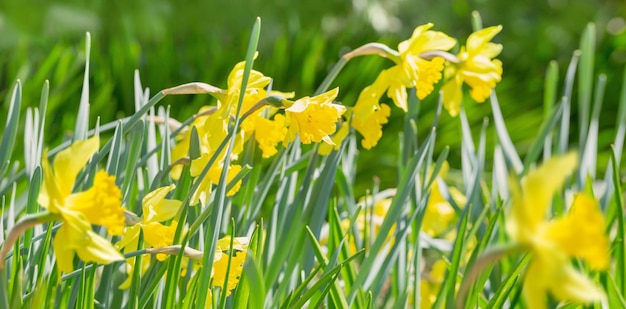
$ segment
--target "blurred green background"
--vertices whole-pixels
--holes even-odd
[[[192,1],[186,0],[86,1],[2,0],[0,6],[0,97],[8,97],[16,79],[20,78],[24,87],[23,106],[38,106],[43,80],[50,79],[51,91],[47,117],[47,145],[55,145],[72,130],[80,96],[85,57],[84,46],[86,30],[92,36],[90,81],[93,125],[97,116],[105,123],[133,113],[133,71],[139,69],[144,86],[156,91],[191,81],[203,81],[222,88],[233,65],[244,58],[251,27],[257,15],[262,19],[260,46],[255,68],[274,78],[274,89],[296,92],[297,97],[311,94],[340,55],[367,42],[378,41],[396,48],[399,42],[409,37],[414,27],[432,21],[437,29],[458,39],[462,45],[471,31],[471,13],[474,9],[481,14],[484,26],[501,24],[505,28],[494,40],[505,45],[500,57],[504,67],[503,81],[496,88],[510,134],[520,153],[524,154],[537,133],[543,116],[543,76],[550,60],[558,61],[561,80],[587,22],[595,22],[597,35],[596,73],[607,73],[608,83],[603,110],[599,145],[604,154],[599,157],[600,164],[609,159],[606,155],[615,133],[615,118],[626,55],[626,6],[623,1],[554,0],[510,1],[419,1],[401,0],[379,1],[364,0],[298,1]],[[361,151],[359,175],[363,186],[369,186],[374,175],[380,177],[382,184],[395,182],[395,168],[402,114],[395,108],[380,145],[373,151]],[[340,86],[340,101],[352,106],[361,89],[373,81],[379,71],[391,65],[388,60],[372,56],[355,59],[346,66],[333,85]],[[460,121],[445,114],[440,124],[436,149],[451,145],[450,159],[452,167],[459,166]],[[166,99],[163,103],[171,105],[171,114],[178,119],[186,119],[202,105],[214,103],[209,96],[182,96]],[[478,135],[484,117],[490,117],[490,104],[478,105],[468,101],[465,106],[474,132]],[[418,129],[424,134],[432,124],[436,100],[434,95],[422,102]],[[0,107],[0,115],[6,115],[9,103],[6,99]],[[492,128],[488,132],[489,141],[494,142],[495,134]],[[572,137],[578,136],[574,120]]]

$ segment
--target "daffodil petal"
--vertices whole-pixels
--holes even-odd
[[[53,241],[53,248],[56,258],[58,268],[60,272],[65,273],[69,273],[73,271],[73,261],[75,253],[74,247],[72,246],[71,242],[68,242],[69,234],[68,226],[62,225],[57,232]]]
[[[76,141],[68,148],[59,152],[54,159],[53,167],[54,165],[55,180],[59,189],[59,194],[64,197],[69,195],[72,191],[75,181],[76,176],[89,160],[93,154],[97,152],[99,148],[99,136],[94,136],[86,140]]]
[[[560,250],[564,251],[570,256],[581,258],[588,262],[590,267],[597,270],[605,270],[609,265],[610,260],[609,249],[609,240],[605,233],[605,222],[604,217],[597,203],[593,198],[581,193],[576,195],[569,213],[565,216],[549,223],[546,229],[546,238],[558,245]]]
[[[120,261],[124,260],[123,256],[119,253],[109,241],[103,238],[89,229],[86,233],[89,238],[89,243],[85,246],[83,246],[76,248],[76,252],[79,257],[84,261],[89,262],[93,262],[101,264],[109,264],[115,261]]]
[[[538,168],[528,173],[526,178],[522,185],[524,199],[524,203],[514,203],[512,211],[521,215],[516,219],[531,229],[533,229],[540,224],[545,218],[552,199],[557,190],[562,187],[566,179],[574,170],[577,165],[578,157],[576,153],[572,152],[563,156],[551,158],[545,162]]]
[[[561,275],[558,284],[551,285],[551,293],[558,299],[562,301],[571,301],[585,304],[589,304],[595,301],[599,301],[605,298],[605,294],[595,283],[585,276],[580,273],[570,266],[566,265],[561,270]]]
[[[168,193],[175,189],[176,185],[172,184],[168,186],[158,188],[149,193],[142,199],[142,203],[144,222],[160,222],[168,220],[175,216],[182,203],[182,202],[175,200],[165,199]]]

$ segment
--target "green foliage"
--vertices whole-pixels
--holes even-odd
[[[226,115],[226,135],[200,169],[192,164],[206,153],[199,127],[192,126],[187,140],[180,138],[197,118],[195,103],[206,103],[209,84],[195,83],[168,88],[151,95],[136,72],[132,87],[128,82],[118,89],[106,79],[115,77],[138,52],[121,52],[120,42],[111,39],[113,54],[123,59],[111,59],[112,70],[99,69],[109,64],[95,47],[92,58],[91,39],[87,34],[85,57],[73,62],[66,46],[54,47],[27,84],[17,81],[11,96],[0,151],[0,193],[3,197],[0,231],[4,269],[0,269],[0,307],[163,308],[329,307],[334,308],[420,307],[423,303],[435,307],[492,308],[523,306],[524,273],[533,257],[507,234],[511,196],[507,177],[523,178],[542,161],[573,148],[579,148],[578,171],[554,197],[549,213],[557,217],[569,213],[567,190],[592,192],[607,219],[606,234],[610,236],[611,269],[593,273],[580,256],[573,265],[603,287],[609,307],[620,307],[626,303],[626,250],[620,162],[626,124],[626,85],[621,88],[616,134],[603,132],[600,121],[605,97],[611,90],[612,74],[596,74],[596,27],[591,23],[582,34],[580,50],[574,53],[564,79],[560,100],[558,62],[551,62],[546,72],[543,110],[529,122],[540,127],[516,136],[527,140],[521,148],[511,132],[520,130],[511,114],[521,109],[512,98],[540,101],[534,93],[514,93],[506,82],[490,95],[490,116],[475,125],[483,110],[467,100],[456,120],[442,113],[443,102],[420,101],[410,89],[409,110],[384,132],[388,140],[369,152],[359,149],[357,135],[352,131],[329,156],[318,154],[319,145],[307,145],[298,140],[288,143],[269,159],[262,158],[252,137],[236,152],[237,135],[248,114],[241,113],[245,96],[238,96],[235,113]],[[167,197],[183,204],[164,223],[175,230],[164,261],[158,247],[150,248],[146,230],[139,229],[136,249],[123,254],[135,263],[130,273],[121,260],[106,265],[74,259],[74,272],[61,274],[51,249],[65,218],[51,210],[41,212],[47,171],[40,166],[45,154],[52,158],[89,136],[102,136],[102,145],[77,177],[74,192],[86,191],[94,182],[95,172],[101,167],[114,177],[126,210],[126,228],[148,217],[143,200],[160,187],[177,184]],[[274,69],[265,70],[279,82],[288,80],[291,65],[297,65],[296,80],[275,89],[294,88],[313,97],[338,84],[347,102],[355,101],[362,83],[369,83],[380,70],[381,60],[349,60],[327,55],[330,44],[318,34],[308,31],[287,38],[277,34],[274,53],[267,52],[259,18],[252,27],[247,47],[237,46],[245,57],[238,93],[245,93],[255,70],[276,62]],[[148,66],[149,76],[166,75],[177,63],[172,53],[175,37],[169,37],[153,54],[165,53],[162,66]],[[39,108],[28,107],[24,121],[20,116],[32,94],[21,95],[36,82],[44,85]],[[218,180],[199,205],[192,197],[210,177],[214,166],[220,167]],[[82,88],[78,110],[62,111],[61,102],[76,96]],[[614,143],[606,163],[600,144],[609,135]],[[173,148],[183,143],[188,147],[182,160],[174,161]],[[218,261],[227,261],[223,283],[217,286]],[[227,71],[216,69],[207,79],[226,82]],[[67,80],[57,88],[41,79],[48,75]],[[301,61],[298,65],[281,60],[292,49]],[[212,62],[231,68],[232,58],[215,58]],[[432,224],[444,228],[433,236],[425,230]],[[228,278],[232,272],[240,277],[232,290]],[[463,3],[453,2],[455,12],[467,13]],[[231,178],[231,159],[242,165]],[[134,109],[117,103],[134,97]],[[569,127],[572,114],[578,117],[577,131]],[[127,290],[119,286],[129,275],[133,278]],[[445,221],[441,212],[442,203],[451,210]],[[483,24],[477,14],[473,26],[479,30]],[[183,165],[179,177],[172,176],[177,165]],[[19,130],[24,132],[24,142],[16,143]],[[317,77],[336,61],[324,79]],[[387,179],[371,183],[371,174]],[[74,81],[80,72],[84,73],[81,85]],[[120,241],[120,236],[106,236],[113,243]],[[241,265],[237,264],[238,255],[247,254]],[[59,145],[45,153],[43,145]],[[237,195],[228,194],[242,182]],[[94,232],[105,235],[103,227],[95,227]],[[457,137],[446,137],[452,126]],[[74,127],[70,137],[60,133]],[[237,235],[246,237],[245,245],[240,244]],[[223,46],[207,46],[223,53]],[[592,182],[604,185],[603,189],[592,186]],[[372,168],[372,161],[384,164]],[[84,72],[74,68],[84,64]]]

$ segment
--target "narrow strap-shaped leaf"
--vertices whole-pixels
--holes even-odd
[[[568,150],[569,132],[571,108],[571,102],[573,85],[575,80],[576,70],[581,53],[578,49],[573,54],[566,73],[563,97],[561,101],[563,106],[563,109],[560,128],[558,132],[559,141],[558,148],[558,154],[565,154]]]
[[[579,186],[581,186],[585,179],[589,176],[594,180],[596,175],[596,170],[598,146],[598,136],[600,115],[606,84],[606,75],[602,74],[598,78],[595,91],[593,112],[591,116],[591,121],[589,125],[585,142],[581,156],[581,161],[579,169],[579,176],[578,178]]]
[[[593,76],[596,38],[596,29],[594,23],[589,23],[582,34],[580,45],[581,54],[578,78],[578,103],[579,111],[578,115],[579,119],[579,141],[580,153],[582,153],[589,127],[590,113],[590,108],[592,101]]]
[[[85,66],[81,96],[78,113],[77,112],[74,134],[72,141],[73,142],[86,139],[89,126],[89,116],[90,112],[89,95],[89,73],[90,59],[91,37],[89,32],[86,33],[85,48],[85,53],[86,57]]]
[[[498,138],[499,141],[506,159],[512,166],[514,170],[518,173],[523,170],[523,165],[521,160],[512,142],[507,129],[505,123],[498,101],[495,90],[492,90],[490,99],[494,121]]]
[[[22,93],[21,82],[18,80],[15,85],[11,98],[5,129],[0,146],[0,175],[4,176],[7,168],[8,168],[10,159],[13,151],[17,134],[20,114]]]

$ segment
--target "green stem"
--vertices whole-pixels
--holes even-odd
[[[4,269],[4,261],[8,254],[10,250],[13,246],[21,234],[23,234],[25,230],[34,226],[47,222],[59,219],[59,217],[57,214],[53,214],[49,212],[40,212],[42,213],[33,214],[24,216],[19,222],[15,224],[9,232],[5,241],[0,251],[0,270]]]

